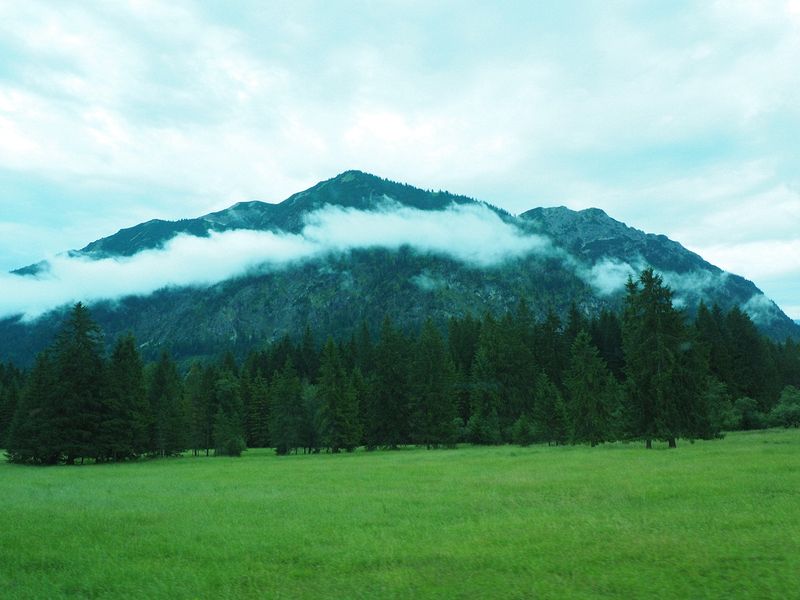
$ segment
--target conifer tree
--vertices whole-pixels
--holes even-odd
[[[305,381],[301,386],[301,394],[302,410],[299,417],[300,421],[299,433],[300,446],[304,448],[304,453],[317,453],[322,449],[325,424],[325,412],[318,394],[318,386]]]
[[[147,397],[154,417],[150,435],[151,451],[160,456],[168,456],[178,454],[188,446],[189,415],[184,402],[181,383],[175,363],[167,352],[163,351],[158,362],[150,366],[147,381]]]
[[[468,441],[478,444],[498,444],[502,441],[497,407],[500,400],[500,385],[497,379],[496,372],[490,360],[486,346],[480,345],[476,354],[472,369],[472,379],[470,392],[471,408],[471,415],[466,427],[466,433]]]
[[[725,325],[731,340],[730,350],[731,370],[730,378],[728,382],[731,393],[735,397],[747,396],[757,401],[760,412],[768,413],[777,398],[780,390],[775,365],[769,358],[767,344],[748,315],[736,306],[726,314]]]
[[[99,443],[105,455],[114,460],[140,455],[149,451],[149,432],[153,418],[147,400],[142,362],[132,334],[120,338],[115,345],[108,365],[107,378],[106,401],[107,411],[99,432]]]
[[[269,387],[267,383],[259,374],[252,379],[248,375],[247,391],[245,429],[247,447],[262,448],[269,446]]]
[[[67,463],[72,465],[77,459],[96,458],[102,452],[97,444],[100,425],[107,412],[104,405],[105,389],[102,331],[92,319],[87,308],[80,301],[72,309],[60,331],[54,346],[55,382],[56,395],[53,410],[56,420],[54,436]]]
[[[446,347],[441,335],[431,319],[427,319],[424,325],[415,349],[411,375],[411,429],[412,441],[431,447],[455,444],[458,432],[454,422],[456,418],[454,387],[455,369],[447,353]]]
[[[450,354],[454,363],[455,371],[456,404],[459,418],[463,424],[468,422],[471,414],[470,399],[471,375],[471,369],[480,337],[480,321],[474,318],[470,313],[460,319],[453,317],[448,323],[448,342]]]
[[[367,446],[394,448],[408,441],[409,369],[408,344],[403,334],[396,329],[387,316],[382,323],[379,341],[375,350],[374,386],[369,405],[370,425],[366,435]]]
[[[39,354],[29,376],[8,431],[6,450],[8,459],[13,462],[52,465],[60,461],[63,453],[59,431],[60,419],[56,409],[57,404],[56,387],[56,366],[51,350],[47,349]]]
[[[518,317],[521,309],[523,321],[527,321],[526,306],[523,302],[516,314],[509,312],[496,324],[494,345],[489,347],[490,353],[494,352],[493,362],[500,388],[500,402],[498,408],[498,414],[501,432],[505,440],[510,441],[510,432],[512,424],[522,413],[525,406],[529,404],[530,388],[539,370],[531,348],[532,328],[526,323],[520,324]]]
[[[233,455],[239,456],[244,447],[244,410],[242,398],[240,381],[235,371],[231,370],[230,365],[223,363],[217,371],[217,378],[214,384],[214,389],[216,412],[214,418],[213,431],[215,454]]]
[[[645,440],[648,448],[654,439],[666,440],[670,447],[675,447],[677,436],[695,437],[698,430],[707,427],[707,412],[702,405],[706,393],[702,386],[707,380],[707,373],[701,356],[696,352],[683,323],[683,316],[672,306],[672,291],[663,284],[663,279],[650,268],[641,273],[638,283],[629,279],[623,325],[623,339],[627,379],[628,412],[632,436]],[[703,421],[702,426],[693,421],[698,418]]]
[[[612,438],[612,417],[617,396],[617,385],[600,356],[598,350],[592,345],[589,335],[582,330],[574,339],[571,349],[570,363],[565,376],[565,385],[569,400],[567,404],[569,417],[570,435],[572,443],[588,443],[593,446]]]
[[[340,352],[332,338],[329,338],[323,350],[320,364],[318,393],[325,415],[325,431],[323,437],[324,443],[333,453],[342,450],[352,451],[360,443],[361,433],[359,420],[358,399],[353,385],[341,363]]]
[[[304,420],[304,410],[301,383],[294,368],[291,357],[287,357],[284,367],[274,374],[269,393],[270,401],[269,424],[270,440],[279,455],[285,455],[303,445],[302,430]]]
[[[184,400],[188,408],[189,429],[188,434],[188,443],[195,456],[204,451],[207,456],[213,445],[213,418],[216,414],[214,383],[216,379],[215,369],[211,366],[205,366],[201,363],[196,361],[191,366],[185,378],[184,385]]]
[[[551,382],[561,389],[563,372],[566,367],[566,361],[568,354],[568,348],[564,343],[561,322],[554,310],[550,307],[544,320],[535,326],[535,337],[534,355],[536,362],[547,375]]]
[[[220,405],[215,416],[213,432],[215,443],[215,456],[241,456],[242,452],[247,448],[242,433],[241,423],[238,420],[238,415],[225,412],[222,405]]]
[[[568,435],[568,420],[566,407],[561,394],[557,387],[553,384],[545,372],[541,372],[537,377],[535,382],[532,421],[532,425],[535,439],[550,444],[562,444],[566,442]]]
[[[604,308],[597,317],[590,322],[590,333],[593,345],[597,348],[602,358],[617,381],[622,381],[624,377],[624,358],[622,342],[622,329],[621,322],[617,313]]]
[[[21,375],[10,364],[6,367],[0,363],[0,447],[5,448],[7,438],[15,412],[19,403],[21,380]]]

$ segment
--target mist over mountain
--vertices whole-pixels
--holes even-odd
[[[665,236],[644,233],[615,220],[599,209],[535,208],[516,217],[486,203],[445,192],[427,191],[350,170],[276,204],[248,201],[201,217],[176,221],[151,220],[1,277],[4,293],[0,303],[0,356],[26,365],[51,338],[66,306],[78,300],[87,301],[110,341],[123,332],[133,331],[146,354],[168,347],[179,358],[216,354],[226,349],[244,350],[282,335],[299,333],[307,324],[320,333],[347,335],[364,321],[376,329],[386,313],[406,328],[417,327],[428,315],[441,322],[454,315],[506,311],[525,296],[537,317],[552,309],[563,317],[573,302],[586,315],[621,306],[626,280],[648,266],[656,268],[675,292],[675,302],[692,312],[700,301],[745,309],[761,330],[775,339],[800,338],[800,328],[749,280],[719,269]]]

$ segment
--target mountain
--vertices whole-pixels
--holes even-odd
[[[111,342],[120,333],[132,330],[148,357],[167,347],[179,358],[212,355],[229,348],[239,352],[287,333],[296,334],[308,325],[321,334],[348,335],[365,320],[375,331],[386,314],[405,327],[417,327],[429,315],[441,323],[455,314],[509,311],[524,296],[540,318],[551,308],[564,317],[572,303],[587,315],[622,306],[625,279],[652,265],[675,291],[675,300],[692,312],[701,299],[727,309],[735,305],[747,311],[762,330],[775,339],[800,338],[800,329],[750,281],[717,268],[663,235],[647,234],[615,220],[599,209],[536,208],[516,216],[480,201],[444,192],[427,191],[356,171],[348,171],[278,203],[241,202],[225,210],[182,221],[153,220],[120,231],[67,254],[82,261],[143,257],[142,251],[169,253],[174,239],[229,240],[225,235],[244,231],[272,233],[266,240],[302,248],[312,245],[314,250],[268,266],[245,268],[221,279],[91,302],[92,312]],[[16,317],[0,321],[0,356],[24,365],[51,340],[64,313],[63,306],[34,320]],[[50,267],[44,262],[14,271],[19,277],[32,278]]]

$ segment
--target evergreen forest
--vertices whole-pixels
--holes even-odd
[[[429,319],[418,332],[402,331],[387,314],[378,332],[364,324],[348,339],[334,339],[307,327],[250,352],[240,360],[228,352],[215,361],[179,365],[164,351],[156,362],[144,364],[133,336],[119,337],[108,354],[102,332],[84,304],[75,304],[56,338],[27,372],[0,362],[0,445],[11,462],[45,465],[116,461],[190,453],[238,456],[247,448],[274,448],[278,454],[390,449],[411,444],[430,448],[451,447],[457,444],[599,444],[612,441],[663,442],[674,448],[679,439],[712,439],[729,430],[800,426],[800,344],[790,339],[778,344],[761,335],[745,311],[700,304],[693,319],[673,305],[672,291],[651,268],[628,282],[624,309],[587,318],[574,305],[563,322],[552,310],[543,320],[535,320],[524,299],[508,314],[452,317],[443,329]]]

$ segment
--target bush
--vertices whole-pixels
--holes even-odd
[[[786,386],[782,392],[778,404],[774,407],[770,413],[770,424],[774,426],[791,427],[800,427],[800,390],[792,386]]]
[[[758,410],[758,404],[756,400],[748,397],[741,397],[735,400],[733,407],[733,422],[738,430],[750,430],[761,429],[766,426],[766,418],[764,414]]]
[[[215,455],[240,457],[246,449],[246,444],[244,438],[240,436],[233,436],[222,442],[219,447],[215,449]]]
[[[489,445],[496,445],[501,443],[501,435],[498,417],[496,412],[493,408],[488,415],[476,413],[471,416],[466,427],[466,435],[467,441],[474,444]]]
[[[513,426],[511,435],[513,443],[522,446],[528,446],[535,441],[535,433],[533,425],[530,419],[523,414],[515,422]]]

